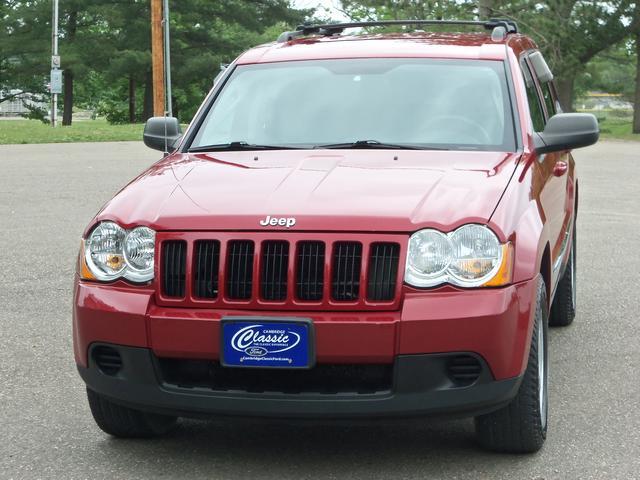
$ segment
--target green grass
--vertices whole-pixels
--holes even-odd
[[[601,134],[601,138],[608,139],[612,139],[633,140],[640,141],[640,134],[632,134],[632,120],[630,119],[612,118],[608,117],[603,120],[599,119]]]
[[[0,120],[0,144],[54,143],[83,142],[124,141],[142,141],[143,124],[110,125],[105,119],[76,121],[70,126],[53,128],[37,120],[28,120]]]
[[[124,141],[142,141],[143,124],[110,125],[104,118],[96,120],[86,120],[73,122],[72,126],[54,128],[36,120],[0,120],[0,144],[55,143],[83,142]],[[640,134],[631,133],[632,119],[630,115],[614,111],[593,111],[599,121],[601,130],[601,138],[605,139],[640,140]]]
[[[598,118],[602,139],[609,139],[632,140],[640,141],[640,134],[632,134],[632,118],[631,113],[612,110],[602,110],[600,111],[584,111],[588,113],[592,113]]]

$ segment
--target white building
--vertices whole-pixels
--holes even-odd
[[[4,92],[0,92],[0,99],[8,95],[16,95],[6,101],[0,103],[0,116],[20,116],[29,112],[29,110],[24,104],[48,110],[49,105],[43,95],[34,94],[15,89]]]

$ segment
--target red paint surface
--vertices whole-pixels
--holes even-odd
[[[519,375],[523,369],[531,334],[531,306],[535,296],[536,279],[506,288],[468,291],[445,287],[427,292],[406,288],[402,309],[389,312],[336,312],[318,311],[296,312],[295,316],[312,319],[316,335],[317,361],[321,363],[391,363],[396,355],[453,351],[471,351],[482,355],[488,362],[495,377],[501,379]],[[202,309],[183,307],[163,307],[155,304],[149,291],[132,288],[114,289],[87,283],[77,285],[74,311],[76,360],[80,365],[86,365],[87,348],[93,340],[150,348],[160,357],[219,359],[220,319],[224,316],[264,315],[266,312],[228,309]],[[292,317],[291,312],[273,310],[269,315]]]
[[[282,231],[282,227],[261,227],[258,222],[268,216],[296,218],[295,231],[316,231],[411,232],[427,226],[447,231],[469,221],[487,222],[514,171],[520,155],[499,152],[354,150],[350,151],[291,151],[221,152],[209,154],[174,154],[153,166],[112,199],[98,215],[97,220],[113,220],[126,227],[143,224],[157,230],[200,231],[249,230]]]
[[[486,223],[502,240],[514,244],[514,284],[503,288],[462,290],[448,286],[422,291],[400,284],[396,301],[371,305],[363,301],[349,306],[285,304],[233,304],[224,300],[202,304],[190,297],[179,301],[162,298],[155,285],[136,287],[121,281],[109,286],[76,281],[74,305],[74,344],[77,363],[86,366],[89,343],[99,341],[152,348],[160,356],[218,359],[219,321],[223,315],[294,315],[312,318],[317,335],[317,361],[339,363],[391,362],[399,354],[471,351],[484,356],[497,380],[519,375],[525,368],[531,334],[533,306],[540,271],[547,271],[560,253],[562,232],[573,218],[576,186],[575,167],[571,154],[550,154],[539,160],[532,151],[532,135],[523,81],[518,62],[519,54],[536,46],[522,35],[509,35],[506,43],[492,43],[487,35],[410,34],[368,38],[306,39],[254,49],[242,55],[236,63],[251,63],[326,58],[411,57],[487,59],[507,61],[512,72],[519,121],[522,152],[406,151],[357,150],[232,152],[209,154],[174,153],[151,167],[108,202],[86,229],[85,236],[98,221],[113,220],[125,227],[147,225],[158,231],[158,238],[251,238],[255,240],[286,238],[361,238],[365,245],[376,239],[392,239],[401,244],[400,281],[407,241],[411,233],[427,226],[448,232],[467,222]],[[295,228],[259,227],[259,221],[268,215],[297,218]],[[556,161],[567,162],[567,172],[559,177],[553,174]],[[547,266],[541,261],[546,247],[552,254]]]
[[[360,277],[361,295],[357,301],[331,301],[331,281],[324,281],[323,301],[303,301],[296,298],[294,281],[288,281],[287,301],[269,301],[261,299],[260,282],[253,281],[251,299],[241,300],[227,298],[225,290],[226,286],[224,281],[219,282],[219,293],[216,299],[202,299],[194,296],[192,285],[194,265],[188,261],[186,267],[185,298],[164,297],[161,290],[159,268],[157,263],[153,288],[157,292],[156,301],[158,305],[203,308],[222,308],[256,310],[326,310],[330,311],[349,310],[397,310],[401,303],[401,292],[404,273],[403,268],[406,257],[407,235],[345,233],[339,234],[300,233],[295,230],[287,232],[161,232],[156,236],[157,251],[165,240],[183,240],[187,242],[187,257],[192,259],[195,241],[211,239],[221,241],[220,259],[227,259],[226,242],[232,240],[252,240],[255,248],[254,257],[260,259],[262,242],[270,240],[286,240],[290,242],[291,250],[289,257],[287,279],[295,279],[296,257],[297,242],[312,241],[321,241],[325,243],[326,249],[325,253],[324,278],[331,279],[332,242],[349,241],[359,241],[362,245],[362,259],[368,259],[371,245],[377,242],[397,243],[400,247],[399,266],[396,281],[396,297],[388,301],[368,301],[366,293],[368,274],[368,262],[363,260]],[[221,261],[219,267],[219,279],[225,279],[225,262]],[[259,262],[254,262],[253,279],[260,278]]]

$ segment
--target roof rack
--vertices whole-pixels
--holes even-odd
[[[277,39],[278,43],[287,42],[299,37],[317,34],[318,35],[329,36],[342,33],[345,29],[384,26],[411,25],[444,25],[477,26],[482,27],[488,30],[492,30],[492,38],[498,40],[502,39],[509,33],[518,33],[518,28],[516,22],[512,20],[500,18],[483,21],[449,20],[397,20],[356,22],[324,24],[315,25],[308,23],[298,26],[296,30],[283,32]]]

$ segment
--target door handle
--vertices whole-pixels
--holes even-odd
[[[568,165],[567,162],[561,161],[557,161],[553,169],[553,175],[558,177],[562,176],[566,173],[568,169]]]

